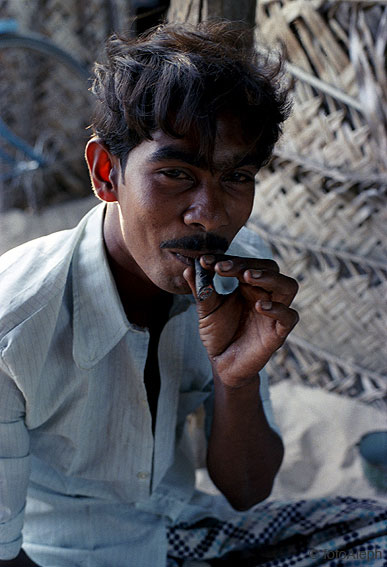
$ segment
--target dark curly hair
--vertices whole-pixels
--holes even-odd
[[[129,151],[143,141],[152,139],[152,132],[160,129],[172,137],[191,136],[197,141],[198,155],[211,165],[215,141],[217,120],[222,113],[230,112],[239,119],[246,140],[251,146],[259,167],[267,162],[278,139],[283,121],[287,118],[290,107],[287,88],[282,85],[281,63],[277,60],[274,64],[255,50],[251,31],[238,24],[226,21],[204,22],[196,26],[184,24],[163,24],[132,40],[114,35],[106,42],[107,63],[95,65],[95,78],[92,90],[98,99],[92,127],[94,134],[101,138],[113,155],[119,156],[123,168]]]

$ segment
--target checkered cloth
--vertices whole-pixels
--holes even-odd
[[[383,503],[370,500],[339,497],[287,502],[272,502],[259,504],[247,513],[237,513],[234,518],[228,516],[226,522],[215,518],[207,517],[192,525],[183,522],[168,528],[169,549],[168,560],[168,567],[182,566],[184,559],[208,561],[219,558],[211,563],[215,565],[256,567],[310,567],[320,565],[335,567],[359,567],[363,565],[369,565],[373,567],[387,567],[387,508]]]

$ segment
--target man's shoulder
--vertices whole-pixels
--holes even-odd
[[[69,269],[78,242],[82,234],[87,215],[75,228],[64,230],[32,240],[8,251],[0,257],[0,325],[2,337],[15,327],[41,310],[51,302],[53,298],[61,296],[67,281]]]

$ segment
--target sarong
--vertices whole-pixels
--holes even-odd
[[[378,501],[348,497],[333,497],[316,499],[282,502],[263,502],[244,513],[236,512],[234,516],[228,511],[224,520],[209,514],[194,523],[183,521],[169,526],[168,531],[169,550],[168,555],[168,567],[176,567],[184,564],[184,560],[199,561],[208,561],[210,565],[248,567],[312,567],[322,565],[332,567],[359,567],[365,565],[376,567],[387,567],[387,508],[382,501]]]

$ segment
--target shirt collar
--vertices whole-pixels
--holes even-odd
[[[85,368],[90,368],[99,362],[121,339],[131,326],[127,319],[119,297],[115,283],[109,267],[103,239],[103,222],[106,205],[102,204],[93,209],[85,226],[84,232],[74,256],[72,272],[73,278],[73,289],[74,313],[73,328],[74,332],[73,353],[74,359],[78,366]]]
[[[74,255],[72,271],[73,279],[73,330],[74,334],[73,347],[73,354],[76,364],[83,368],[91,368],[110,352],[115,345],[121,340],[128,331],[136,333],[145,331],[128,321],[119,296],[114,279],[110,271],[103,238],[103,222],[106,206],[102,204],[93,209],[89,214],[78,248]],[[192,295],[175,295],[170,312],[170,317],[174,317],[186,310],[195,302]]]

